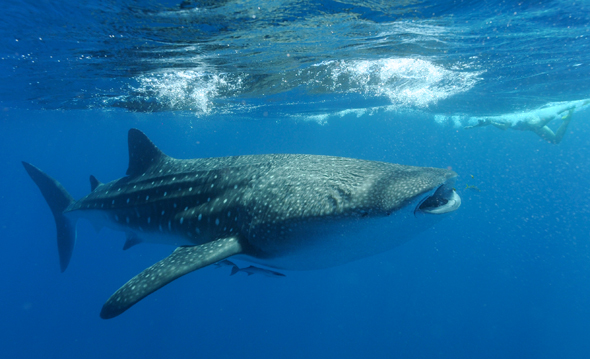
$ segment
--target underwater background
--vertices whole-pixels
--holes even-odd
[[[224,358],[357,358],[589,358],[590,352],[590,117],[590,25],[589,3],[582,1],[265,1],[6,1],[0,20],[0,266],[3,288],[0,298],[0,348],[5,358],[205,357]],[[66,272],[60,273],[53,216],[19,161],[29,161],[57,179],[77,199],[90,192],[89,174],[104,182],[123,177],[128,165],[127,130],[141,128],[168,156],[187,158],[273,153],[320,154],[451,169],[460,174],[455,186],[463,201],[460,210],[395,250],[334,268],[312,271],[286,271],[284,279],[230,272],[229,268],[207,267],[176,280],[113,320],[104,321],[98,315],[105,300],[130,278],[171,253],[171,246],[146,244],[122,251],[125,234],[105,229],[97,234],[89,223],[80,220],[73,258]],[[555,132],[566,109],[573,112],[562,143],[551,144],[530,131],[502,130],[493,126],[463,129],[490,118],[514,125],[533,117],[556,116],[549,125]]]

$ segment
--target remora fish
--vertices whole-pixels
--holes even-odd
[[[253,266],[249,266],[244,268],[240,268],[236,265],[234,263],[230,276],[232,276],[236,274],[237,273],[242,272],[247,273],[248,276],[255,274],[260,274],[269,277],[285,277],[285,275],[281,273],[274,271]]]
[[[228,260],[225,260],[215,263],[218,267],[227,266],[232,267],[231,271],[230,276],[232,276],[240,272],[244,272],[249,276],[255,274],[260,274],[264,276],[271,277],[285,277],[285,275],[281,273],[274,271],[266,269],[253,266],[249,266],[244,268],[237,267],[239,266]]]
[[[76,221],[84,217],[98,227],[105,226],[128,233],[126,248],[141,241],[170,244],[178,247],[171,255],[141,272],[116,291],[105,303],[100,314],[105,319],[117,316],[151,293],[183,275],[232,256],[272,268],[292,270],[307,270],[334,266],[389,250],[403,243],[419,231],[426,229],[446,214],[459,208],[461,200],[452,187],[456,173],[450,170],[414,167],[395,164],[327,156],[278,154],[196,159],[175,159],[164,154],[139,130],[131,129],[128,136],[129,164],[126,177],[104,184],[90,176],[91,193],[76,202],[59,183],[33,165],[23,162],[25,168],[44,196],[55,218],[61,269],[65,270],[70,260],[76,236]]]

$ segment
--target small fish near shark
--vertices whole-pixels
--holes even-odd
[[[183,275],[234,256],[241,260],[279,270],[308,270],[332,267],[389,250],[404,243],[417,233],[428,228],[448,214],[460,208],[461,200],[453,188],[456,173],[451,170],[411,166],[330,156],[285,154],[252,155],[216,158],[176,159],[165,155],[141,130],[131,129],[128,134],[129,164],[125,177],[103,184],[91,175],[91,193],[76,201],[61,184],[33,165],[23,162],[25,169],[39,188],[50,208],[56,222],[58,250],[62,272],[68,267],[76,238],[77,219],[87,219],[96,227],[107,227],[127,233],[126,248],[141,242],[163,243],[177,247],[170,255],[139,273],[114,293],[103,306],[100,316],[105,319],[116,317],[150,294]],[[267,270],[252,266],[237,271],[268,274]]]
[[[237,267],[239,266],[228,260],[223,260],[215,264],[219,267],[228,266],[232,268],[231,270],[230,277],[240,272],[244,272],[249,276],[255,274],[259,274],[268,277],[285,277],[285,274],[270,270],[253,266],[249,266],[244,268]]]

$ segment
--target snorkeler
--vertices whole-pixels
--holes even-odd
[[[546,116],[542,118],[536,115],[532,115],[520,121],[514,123],[510,122],[502,122],[489,119],[479,120],[478,124],[464,127],[464,129],[469,129],[477,127],[481,127],[491,125],[503,130],[510,129],[524,131],[532,131],[542,138],[551,143],[556,144],[560,143],[564,135],[571,120],[572,115],[574,111],[572,107],[555,115]],[[562,122],[555,134],[547,125],[558,116],[567,112],[561,119]]]

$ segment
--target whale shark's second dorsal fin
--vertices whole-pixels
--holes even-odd
[[[92,175],[90,175],[91,192],[92,191],[93,191],[99,186],[103,184]]]
[[[154,164],[159,162],[163,158],[168,157],[156,146],[153,143],[144,133],[137,129],[130,129],[128,133],[129,162],[129,166],[126,174],[133,177],[144,173]]]

